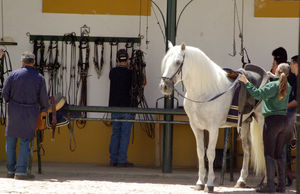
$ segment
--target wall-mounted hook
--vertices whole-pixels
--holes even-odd
[[[85,23],[81,28],[80,26],[80,30],[81,36],[89,36],[90,32],[90,27],[88,27]]]

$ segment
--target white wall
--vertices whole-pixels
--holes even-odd
[[[42,13],[42,0],[4,0],[4,34],[13,38],[19,45],[6,47],[10,53],[14,69],[19,67],[20,54],[26,50],[32,50],[32,46],[29,42],[26,32],[37,35],[62,35],[73,31],[79,34],[80,27],[85,24],[91,28],[91,36],[122,36],[135,37],[138,35],[139,21],[139,16],[90,15],[70,14],[56,14]],[[241,67],[240,56],[232,57],[228,55],[232,50],[233,22],[233,0],[199,0],[193,2],[182,15],[177,34],[177,43],[185,42],[188,45],[198,47],[204,51],[209,57],[222,67],[230,67],[234,69]],[[244,44],[248,51],[252,63],[260,65],[266,69],[270,69],[272,61],[271,51],[281,45],[286,48],[288,52],[289,58],[298,52],[298,28],[299,23],[298,18],[254,18],[254,0],[245,0],[244,31]],[[160,80],[160,66],[161,60],[165,52],[165,45],[159,27],[152,10],[152,14],[149,18],[149,36],[150,44],[147,50],[145,44],[145,39],[143,39],[142,48],[146,54],[145,59],[147,63],[147,73],[148,83],[145,89],[145,95],[150,107],[155,107],[155,101],[158,97],[162,96],[158,88],[158,84]],[[88,80],[88,105],[97,105],[106,106],[108,101],[109,85],[108,73],[109,73],[109,48],[107,44],[105,59],[105,68],[102,77],[98,80],[96,76],[92,62],[93,50],[91,50],[90,73]],[[166,10],[166,1],[155,0],[165,14]],[[178,15],[180,11],[189,0],[178,0]],[[146,17],[142,17],[142,33],[145,37],[146,21]],[[237,50],[239,53],[240,43],[237,29],[236,33],[237,45]],[[239,14],[241,17],[241,0],[238,0]],[[156,12],[160,18],[158,11],[155,8]]]

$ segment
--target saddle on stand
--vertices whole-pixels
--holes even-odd
[[[36,129],[39,130],[52,129],[52,138],[54,138],[55,128],[57,127],[61,127],[69,124],[69,121],[65,115],[65,107],[67,106],[66,102],[66,98],[59,94],[58,93],[55,97],[51,97],[50,101],[49,102],[49,107],[47,112],[43,112],[39,114],[39,116]]]

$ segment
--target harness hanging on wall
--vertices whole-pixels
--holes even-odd
[[[44,68],[45,64],[44,55],[45,45],[43,41],[37,41],[35,40],[33,44],[34,44],[33,47],[33,53],[36,57],[36,62],[35,67],[37,71],[43,75],[44,75]]]
[[[104,62],[104,43],[102,42],[97,41],[95,42],[94,43],[94,56],[93,60],[95,69],[97,76],[98,80],[99,79],[102,73]],[[99,65],[99,58],[98,49],[99,45],[101,47],[101,51],[100,66]]]
[[[77,86],[78,90],[81,85],[80,91],[81,90],[80,94],[80,98],[79,105],[82,106],[87,106],[87,79],[89,67],[89,55],[90,49],[88,41],[84,40],[84,38],[80,41],[79,46],[79,51],[78,68],[78,72],[80,76],[78,77]],[[80,128],[84,128],[86,123],[86,121],[81,121],[76,121],[77,126]],[[82,112],[81,115],[82,118],[86,118],[87,114],[86,112]],[[84,58],[83,54],[85,50],[85,56]]]
[[[71,44],[71,48],[70,65],[69,71],[70,77],[69,75],[68,92],[68,96],[67,100],[69,104],[77,104],[77,95],[76,76],[76,44],[74,39],[72,39],[70,43]],[[73,36],[72,34],[71,36]]]
[[[44,70],[48,72],[49,78],[49,82],[48,95],[51,96],[55,96],[58,90],[57,88],[58,84],[58,78],[57,80],[58,71],[60,67],[60,65],[58,61],[58,52],[59,54],[58,46],[58,42],[56,41],[54,45],[52,41],[50,41],[50,43],[48,47],[48,55],[46,60],[46,64],[44,68]],[[54,56],[53,51],[55,51],[55,55]]]
[[[6,110],[4,100],[3,102],[2,90],[4,86],[5,81],[5,77],[7,77],[12,70],[12,67],[10,58],[9,54],[5,49],[4,53],[4,57],[3,55],[0,61],[0,123],[1,125],[5,125],[6,121]]]
[[[118,43],[116,42],[111,42],[110,45],[110,69],[111,69],[116,66],[116,65],[117,64],[113,65],[113,61],[115,61],[116,63],[116,54],[118,50]],[[116,46],[115,55],[113,55],[113,47]],[[114,60],[113,60],[113,56],[115,56]]]
[[[67,91],[66,87],[67,69],[67,43],[66,41],[62,41],[61,46],[61,64],[59,69],[58,70],[58,92],[62,94],[63,96],[67,96],[66,91]]]
[[[130,67],[132,67],[132,63],[134,56],[134,43],[129,43],[131,44],[127,43],[125,44],[126,52],[127,52],[130,57],[131,55],[130,60]],[[129,49],[131,49],[131,54],[129,54]]]
[[[49,73],[48,79],[49,87],[49,94],[51,94],[51,108],[48,109],[49,113],[44,116],[40,115],[39,123],[45,123],[36,128],[42,130],[39,134],[41,142],[43,138],[43,129],[52,128],[52,138],[54,138],[55,128],[68,124],[70,139],[69,147],[72,152],[77,148],[74,133],[74,126],[75,122],[70,122],[70,118],[86,118],[86,113],[78,112],[66,115],[65,114],[64,108],[66,104],[61,109],[57,109],[60,103],[53,97],[56,93],[58,96],[62,95],[68,104],[85,106],[87,105],[87,80],[89,65],[89,54],[90,50],[89,43],[92,40],[95,44],[95,55],[93,59],[98,78],[99,78],[103,70],[104,60],[104,43],[107,42],[111,43],[111,59],[110,64],[112,69],[115,58],[113,47],[116,47],[116,52],[118,49],[118,40],[122,42],[138,42],[137,38],[134,39],[125,37],[90,37],[85,33],[78,37],[74,32],[65,34],[62,36],[53,36],[31,35],[27,33],[33,43],[33,52],[36,57],[36,64],[35,68],[42,74],[45,72]],[[87,121],[78,121],[77,119],[76,124],[78,128],[83,128]],[[49,41],[47,56],[45,61],[45,45],[44,41]],[[78,61],[76,56],[77,52],[76,42],[79,42]],[[101,49],[101,58],[99,55],[99,46]],[[61,42],[61,50],[59,50],[59,42]],[[80,96],[79,102],[77,99],[79,94]],[[40,145],[42,150],[43,150],[42,144]],[[59,51],[61,55],[59,59]]]
[[[139,50],[134,50],[133,46],[132,48],[131,67],[133,72],[132,81],[132,89],[131,93],[132,97],[132,106],[134,107],[149,108],[146,99],[144,95],[144,87],[146,84],[146,72],[145,70],[146,64],[144,61],[144,55],[143,51]],[[152,123],[147,123],[145,126],[147,135],[151,138],[155,138],[154,128],[154,124]],[[151,114],[142,114],[141,115],[137,115],[145,120],[154,120]]]

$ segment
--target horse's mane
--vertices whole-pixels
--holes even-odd
[[[168,58],[172,55],[173,55],[174,51],[173,50],[177,47],[173,47],[169,49],[165,55],[162,61],[161,70],[161,72],[164,72],[165,68],[165,65]]]
[[[218,65],[214,62],[203,52],[199,49],[194,47],[188,46],[186,46],[185,55],[185,65],[190,66],[189,68],[193,68],[197,72],[191,72],[194,74],[198,74],[190,77],[198,77],[201,79],[201,83],[197,83],[201,86],[201,90],[208,91],[212,89],[217,91],[221,91],[225,90],[227,85],[228,85],[228,79],[226,78],[226,74],[224,70]]]

